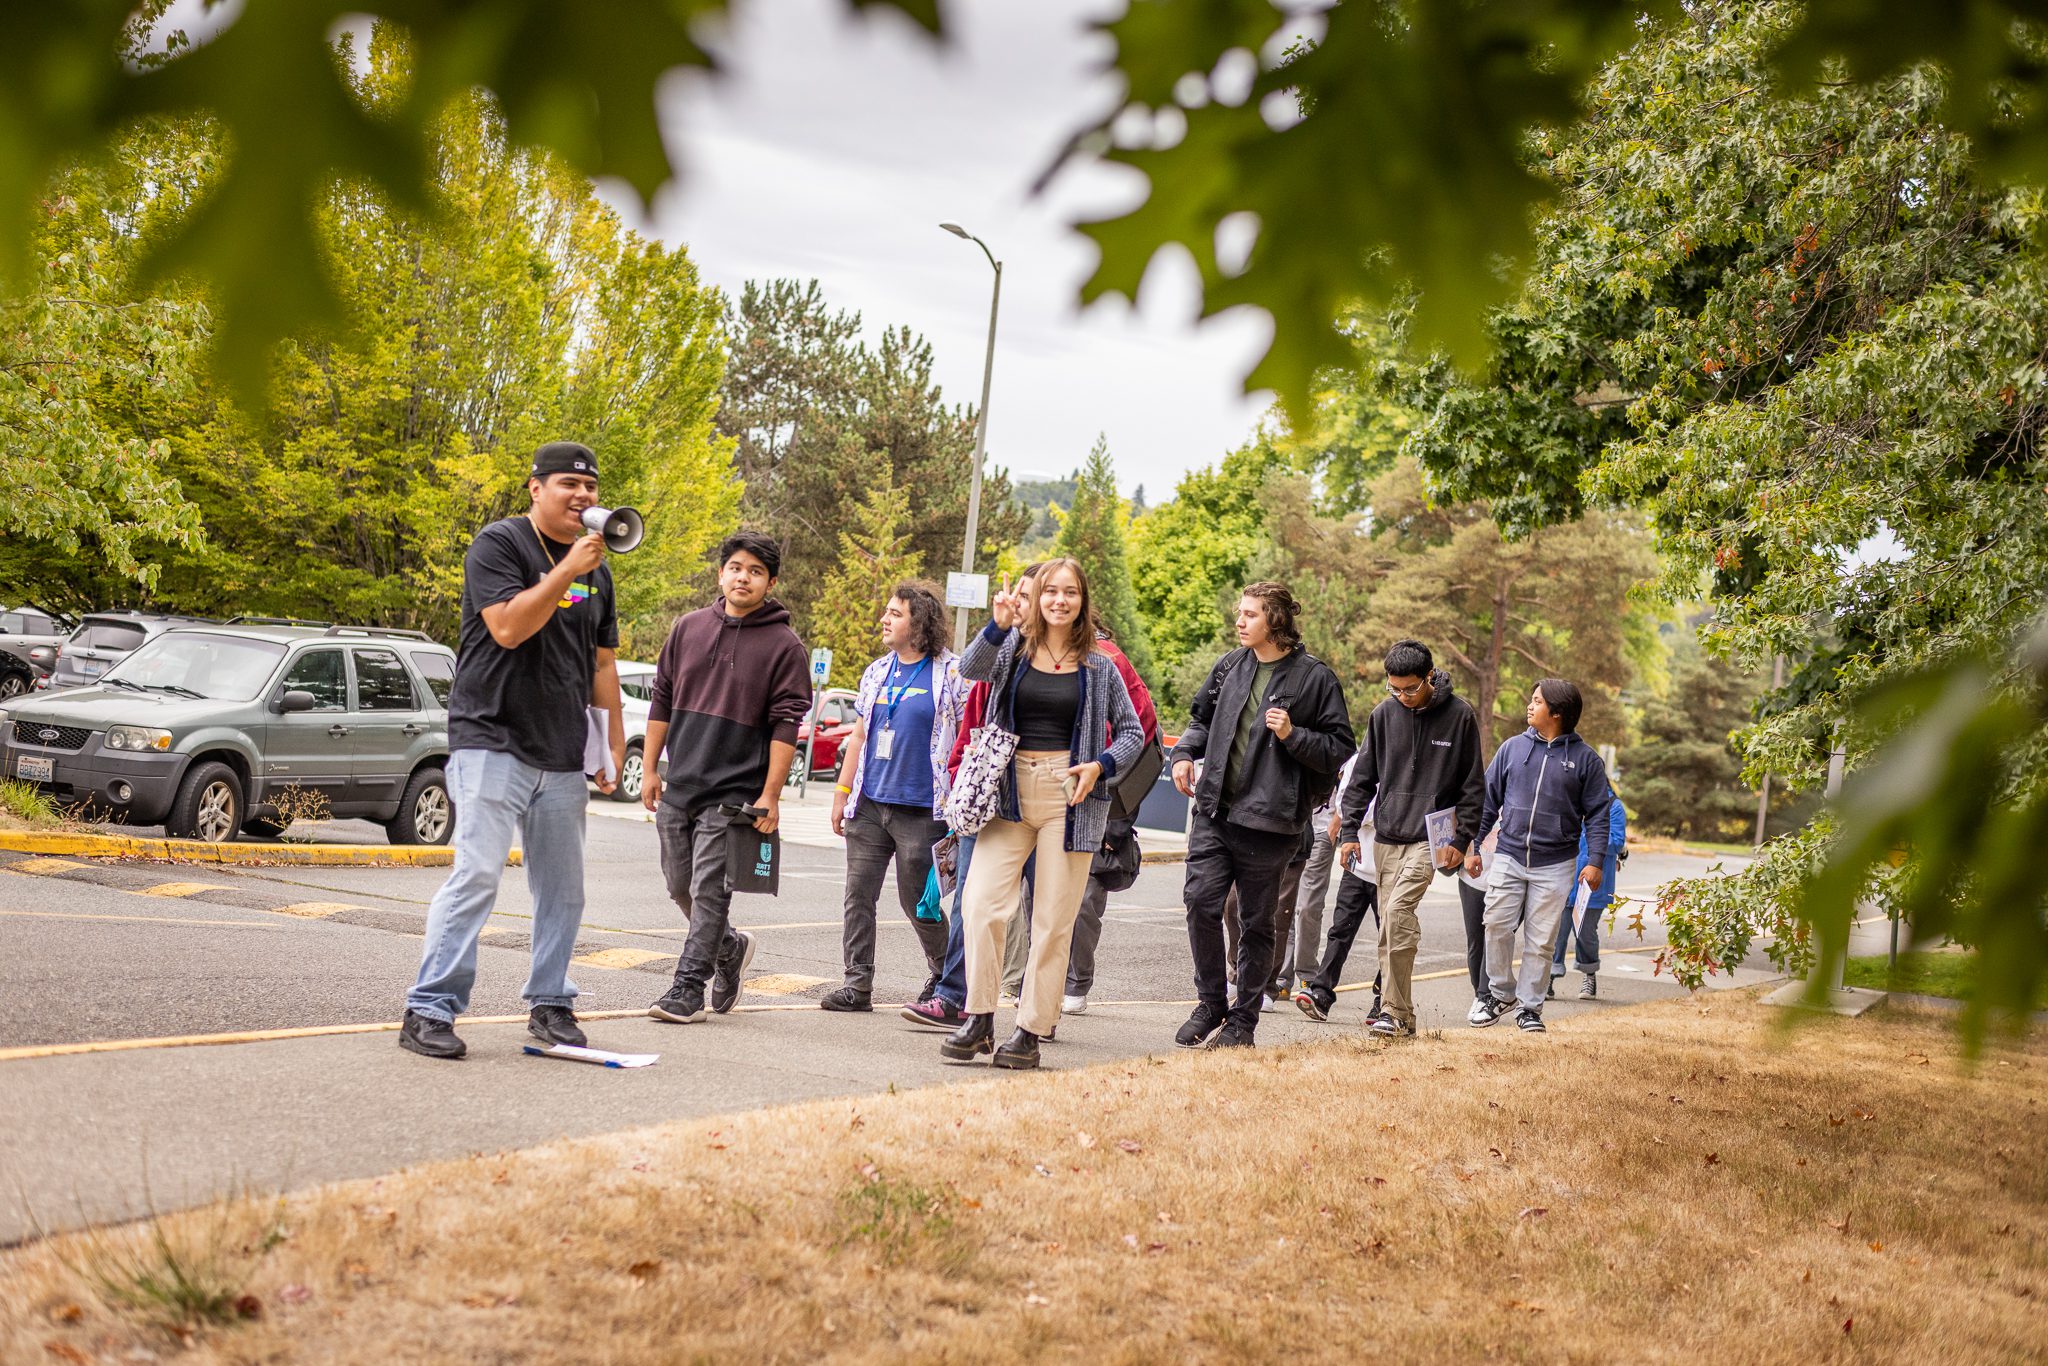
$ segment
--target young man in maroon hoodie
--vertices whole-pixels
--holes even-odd
[[[670,990],[648,1010],[652,1017],[678,1024],[704,1020],[708,977],[710,1011],[725,1014],[738,1002],[742,974],[754,951],[753,935],[729,927],[731,889],[727,871],[727,840],[736,818],[722,809],[750,804],[762,812],[750,824],[765,835],[778,825],[780,795],[795,755],[798,724],[811,706],[807,652],[789,625],[789,612],[770,596],[779,575],[780,548],[766,535],[742,530],[727,538],[719,549],[719,600],[678,619],[658,658],[644,747],[649,755],[667,755],[666,782],[655,763],[648,766],[641,800],[655,816],[666,887],[691,927]]]

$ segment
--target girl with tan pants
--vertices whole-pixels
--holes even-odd
[[[942,1056],[963,1062],[992,1051],[995,1066],[1036,1068],[1040,1041],[1057,1024],[1072,932],[1094,855],[1104,837],[1110,807],[1108,785],[1142,748],[1142,727],[1121,677],[1108,657],[1096,648],[1097,626],[1082,568],[1072,559],[1055,559],[1012,592],[1006,579],[992,606],[992,619],[960,658],[963,677],[991,682],[989,721],[1018,735],[1018,749],[1000,788],[995,817],[979,831],[963,897],[967,986],[966,1022],[941,1045]],[[997,1049],[993,1029],[1006,927],[1018,905],[1023,864],[1037,855],[1030,946],[1015,1033]],[[1025,593],[1036,594],[1036,613],[1026,611]]]

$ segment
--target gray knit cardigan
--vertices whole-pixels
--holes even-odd
[[[1094,761],[1103,764],[1103,774],[1088,798],[1067,810],[1064,848],[1069,852],[1095,852],[1102,846],[1110,811],[1110,780],[1136,757],[1144,743],[1142,726],[1121,676],[1108,656],[1091,649],[1080,675],[1081,696],[1070,753],[1072,764]],[[991,683],[991,697],[985,716],[1015,733],[1014,697],[1021,632],[1015,628],[1005,630],[990,623],[970,641],[959,662],[962,677]],[[1014,821],[1019,818],[1014,759],[999,790],[997,816]]]

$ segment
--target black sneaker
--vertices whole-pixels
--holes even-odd
[[[408,1010],[403,1018],[399,1041],[402,1048],[430,1058],[449,1060],[462,1059],[466,1053],[466,1044],[455,1034],[451,1023]]]
[[[822,997],[819,1004],[822,1009],[832,1012],[867,1012],[872,1010],[871,996],[849,987],[843,986]]]
[[[724,1014],[732,1010],[740,998],[743,972],[751,962],[756,946],[755,936],[749,932],[734,930],[738,948],[725,954],[715,966],[709,993],[709,1008],[712,1013]]]
[[[1512,1008],[1512,1003],[1490,996],[1476,1001],[1468,1015],[1468,1023],[1474,1027],[1486,1027],[1496,1022]]]
[[[1233,1021],[1225,1024],[1208,1045],[1210,1049],[1237,1048],[1250,1048],[1255,1046],[1253,1033]]]
[[[653,1018],[674,1023],[691,1023],[703,1021],[706,1017],[704,990],[700,987],[675,984],[665,996],[650,1006],[648,1013]]]
[[[1540,1033],[1547,1032],[1539,1010],[1524,1008],[1517,1012],[1516,1022],[1520,1031],[1528,1033]]]
[[[1321,992],[1311,984],[1305,984],[1294,993],[1293,1000],[1302,1013],[1312,1020],[1323,1022],[1327,1021],[1328,1013],[1334,1002],[1334,993]]]
[[[578,1027],[575,1015],[569,1008],[557,1005],[540,1005],[532,1008],[529,1015],[528,1033],[544,1044],[583,1048],[588,1046],[587,1036]]]
[[[1036,1069],[1040,1064],[1039,1037],[1018,1026],[1009,1040],[995,1048],[991,1064],[998,1068],[1021,1070]]]
[[[1203,1047],[1209,1039],[1226,1020],[1227,1011],[1202,1003],[1197,1005],[1188,1019],[1176,1033],[1175,1042],[1178,1047],[1193,1049]]]

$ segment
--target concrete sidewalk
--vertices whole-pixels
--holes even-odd
[[[830,830],[832,784],[823,781],[810,784],[805,796],[798,797],[793,788],[786,790],[781,805],[781,832],[784,843],[820,849],[843,850],[845,841]],[[1139,829],[1138,836],[1141,848],[1148,857],[1163,854],[1179,857],[1185,855],[1187,844],[1186,833]],[[617,803],[593,794],[589,814],[608,819],[651,824],[654,816],[637,804]]]

